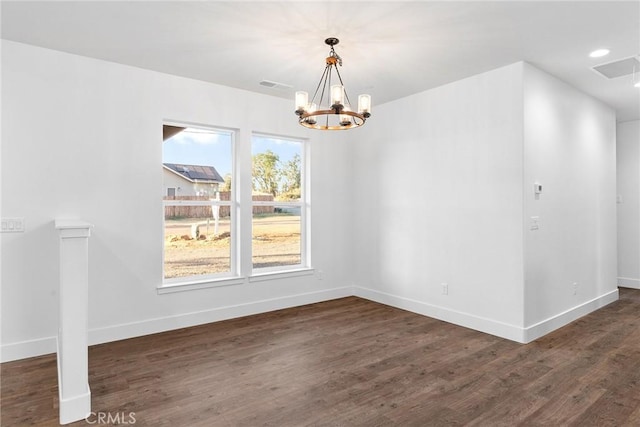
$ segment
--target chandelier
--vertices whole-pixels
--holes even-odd
[[[362,126],[371,114],[371,96],[366,94],[359,95],[357,112],[353,110],[337,66],[342,66],[342,58],[334,51],[334,46],[340,42],[336,37],[326,38],[325,43],[331,47],[325,68],[311,101],[309,101],[307,92],[299,91],[295,93],[296,114],[301,125],[312,129],[329,130],[343,130],[356,128]]]

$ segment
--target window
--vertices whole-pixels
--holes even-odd
[[[308,234],[308,194],[305,183],[306,170],[306,143],[302,141],[255,134],[252,139],[252,266],[255,274],[292,270],[309,267]]]
[[[164,284],[181,284],[237,276],[237,269],[235,253],[234,212],[235,203],[231,183],[233,175],[234,133],[226,130],[195,126],[163,125],[163,164],[164,247],[163,254]]]
[[[164,226],[163,255],[163,282],[159,289],[161,293],[215,286],[244,283],[248,280],[270,280],[274,274],[297,275],[310,274],[309,228],[308,145],[307,141],[256,134],[252,135],[249,145],[235,145],[235,132],[226,129],[192,125],[164,124],[163,129],[163,222]]]

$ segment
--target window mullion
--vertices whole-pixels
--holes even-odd
[[[237,231],[239,246],[238,250],[239,270],[241,276],[250,276],[252,268],[252,175],[251,134],[240,132],[237,134],[238,140],[236,147],[236,172],[237,180],[235,188],[237,192],[238,208],[238,212],[239,218]]]

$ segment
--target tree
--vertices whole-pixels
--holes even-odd
[[[232,183],[231,184],[232,177],[230,173],[226,173],[224,177],[224,182],[222,186],[221,191],[231,191]]]
[[[283,181],[282,184],[282,192],[285,193],[293,192],[300,189],[301,185],[301,157],[297,152],[292,159],[285,163],[281,173]]]
[[[279,161],[279,156],[268,149],[266,152],[260,153],[253,155],[252,170],[252,179],[253,189],[260,192],[269,193],[275,197],[278,193],[278,188],[281,175],[281,172],[278,167]]]

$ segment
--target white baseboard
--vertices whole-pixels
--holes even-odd
[[[0,351],[0,362],[6,362],[44,355],[52,353],[56,353],[57,337],[53,336],[43,338],[6,344],[2,344]]]
[[[618,277],[617,280],[618,286],[623,287],[636,289],[640,289],[640,279],[623,277]]]
[[[391,306],[427,316],[510,340],[525,344],[543,336],[557,329],[618,299],[618,289],[581,304],[564,312],[531,326],[525,328],[488,319],[407,298],[401,297],[362,287],[354,287],[354,294],[360,297]]]
[[[137,322],[115,325],[103,328],[89,330],[89,345],[93,345],[157,333],[250,315],[262,313],[340,298],[352,296],[354,289],[350,286],[336,288],[246,303],[165,317],[146,320]],[[45,338],[2,345],[0,353],[0,361],[5,362],[43,355],[56,352],[57,337],[53,336]]]
[[[521,327],[500,322],[490,319],[480,317],[438,306],[433,305],[420,301],[394,295],[366,288],[356,286],[354,289],[354,295],[376,302],[405,310],[437,319],[514,341],[524,343],[523,329]]]
[[[272,311],[341,298],[353,295],[351,286],[343,287],[258,301],[222,307],[206,310],[147,320],[139,322],[115,325],[104,328],[89,330],[89,344],[92,345],[125,339],[178,329],[188,327]]]
[[[618,288],[614,290],[570,309],[566,311],[525,328],[524,333],[525,342],[530,342],[566,325],[581,317],[586,315],[619,299],[619,295]]]

